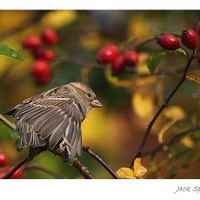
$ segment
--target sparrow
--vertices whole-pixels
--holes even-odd
[[[27,146],[35,148],[45,147],[46,148],[53,152],[56,151],[60,151],[64,161],[71,165],[73,164],[76,154],[81,155],[82,151],[82,142],[81,125],[82,121],[86,118],[86,116],[93,107],[100,108],[104,106],[98,101],[96,96],[92,89],[86,85],[80,82],[72,82],[65,85],[58,86],[54,88],[47,91],[24,100],[22,103],[17,105],[5,114],[13,116],[16,120],[16,130],[20,137],[21,141],[21,147],[23,148]]]

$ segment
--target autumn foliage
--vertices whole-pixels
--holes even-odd
[[[2,38],[0,46],[1,61],[0,68],[0,85],[1,89],[0,98],[0,164],[0,177],[13,178],[109,178],[135,179],[166,178],[199,178],[199,164],[200,126],[199,122],[200,116],[199,112],[200,54],[199,46],[200,28],[200,14],[194,11],[183,11],[178,14],[174,11],[158,12],[136,11],[123,13],[127,17],[123,23],[111,21],[108,28],[100,16],[100,12],[72,11],[49,11],[45,12],[39,11],[18,11],[19,16],[17,26],[9,17],[12,13],[0,10],[1,15],[7,16],[7,24],[0,31],[5,38]],[[42,152],[31,148],[19,149],[19,137],[15,130],[13,118],[9,118],[2,114],[15,105],[27,98],[58,85],[65,84],[72,81],[80,81],[90,86],[103,104],[103,109],[92,111],[82,125],[84,151],[81,157],[77,156],[77,160],[72,167],[63,164],[62,159],[48,151]],[[179,26],[173,25],[174,16],[178,16]],[[12,175],[8,173],[21,163]],[[164,21],[171,26],[163,25]],[[185,17],[189,15],[197,17]],[[109,14],[113,14],[111,10]]]

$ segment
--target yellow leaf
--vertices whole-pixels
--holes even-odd
[[[112,74],[111,66],[112,65],[108,64],[105,69],[106,69],[105,72],[106,78],[109,83],[114,86],[119,87],[124,87],[131,88],[136,86],[135,81],[130,80],[126,79],[122,80]]]
[[[140,62],[139,62],[138,66],[133,70],[135,70],[137,74],[142,75],[146,75],[150,74],[149,70],[147,66],[146,62],[149,58],[150,55],[149,52],[140,52],[139,57]],[[139,78],[147,78],[148,76],[144,77],[146,76],[142,77],[142,76]],[[151,77],[152,77],[154,76],[149,76]]]
[[[166,108],[163,113],[164,113],[164,116],[169,119],[183,120],[186,116],[186,115],[183,109],[178,106],[170,106]]]
[[[148,23],[148,22],[144,16],[140,15],[134,15],[134,18],[133,15],[130,19],[129,26],[128,25],[127,35],[129,36],[133,36],[139,40],[141,39],[148,38],[150,34],[151,35],[157,34],[156,33],[155,24],[151,23]],[[152,24],[153,26],[155,28],[152,28]]]
[[[193,148],[195,144],[194,143],[194,142],[191,137],[188,136],[183,138],[182,137],[181,141],[185,146],[189,148]]]
[[[138,78],[135,80],[133,80],[137,83],[135,83],[137,87],[142,87],[146,86],[151,85],[157,82],[157,77],[152,76],[148,76],[146,77]]]
[[[134,176],[137,178],[142,178],[142,177],[147,171],[147,170],[141,163],[141,158],[136,158],[134,162]]]
[[[175,119],[171,119],[173,120],[170,120],[167,124],[163,126],[161,130],[159,131],[158,135],[158,139],[159,143],[163,143],[164,141],[164,136],[167,130],[177,122],[177,120]]]
[[[88,34],[82,34],[80,37],[80,41],[81,45],[90,50],[95,50],[100,47],[101,43],[101,38],[99,34],[97,32],[92,31],[90,32],[86,33]]]
[[[200,78],[197,77],[193,75],[190,75],[186,76],[186,79],[189,80],[196,81],[194,82],[200,83]]]
[[[148,92],[146,93],[137,92],[133,95],[132,100],[132,107],[134,111],[139,117],[143,119],[147,119],[151,118],[154,112],[154,99],[153,95]]]
[[[126,179],[135,179],[134,173],[132,169],[125,167],[123,167],[119,169],[116,173],[119,177],[119,178]]]
[[[6,32],[17,29],[18,28],[23,27],[22,25],[27,23],[28,22],[34,17],[35,13],[34,11],[26,10],[1,10],[0,15],[0,19],[4,19],[5,20],[0,20],[0,24],[1,30],[0,28],[0,33],[5,32]],[[1,45],[2,43],[2,39],[5,38],[6,34],[4,37],[1,37]],[[9,34],[9,36],[11,35],[15,35],[13,34]],[[15,17],[16,16],[18,17]],[[10,47],[10,44],[9,45]]]
[[[68,24],[77,18],[77,15],[75,11],[71,10],[58,10],[56,11],[51,11],[47,13],[47,14],[43,16],[42,21],[42,26],[44,26],[54,28],[56,29]]]

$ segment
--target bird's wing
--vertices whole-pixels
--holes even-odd
[[[49,97],[47,98],[42,98],[31,102],[20,104],[13,109],[9,114],[12,114],[17,120],[17,130],[22,139],[22,146],[31,146],[35,147],[42,146],[49,144],[49,148],[52,150],[60,147],[63,151],[67,151],[69,157],[69,161],[73,162],[75,157],[76,153],[81,154],[82,150],[81,122],[84,117],[82,111],[78,102],[75,100],[68,97],[63,98],[59,97]]]

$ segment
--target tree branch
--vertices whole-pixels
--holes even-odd
[[[0,120],[9,127],[14,130],[16,129],[16,128],[15,124],[13,124],[8,120],[1,114],[0,115]]]
[[[94,178],[92,174],[88,169],[87,167],[86,167],[76,159],[75,160],[73,164],[73,166],[77,169],[78,169],[79,172],[87,179],[93,179]]]
[[[92,173],[82,164],[76,159],[74,162],[73,166],[86,178],[91,179],[93,178]],[[28,156],[21,161],[10,171],[3,177],[1,178],[3,179],[7,179],[11,177],[18,169],[28,161]],[[0,115],[0,120],[4,122],[7,126],[14,130],[16,130],[16,126],[13,124],[8,120],[1,114]],[[62,157],[60,153],[59,154],[59,150],[58,152],[51,152],[57,155]],[[40,167],[41,168],[39,169],[44,171],[44,167],[43,169]],[[38,153],[38,154],[43,151],[43,149]],[[45,173],[46,172],[49,170],[45,169]],[[51,175],[52,175],[52,172],[49,171]],[[55,173],[54,172],[54,176],[56,175],[58,177]],[[59,177],[60,179],[61,177],[61,176]]]
[[[143,153],[142,156],[143,157],[147,156],[148,155],[152,155],[153,158],[156,154],[157,153],[161,150],[164,150],[164,147],[169,147],[171,145],[176,143],[180,141],[180,139],[190,133],[195,131],[200,130],[200,126],[196,126],[198,127],[194,127],[182,132],[176,134],[167,142],[162,143],[157,146],[156,148]]]
[[[24,169],[28,169],[28,170],[32,169],[36,169],[44,172],[55,177],[59,179],[64,179],[64,177],[59,174],[56,173],[46,168],[36,164],[29,164],[25,166]]]
[[[194,51],[193,54],[190,58],[188,58],[184,73],[183,74],[181,78],[177,84],[172,90],[164,102],[160,107],[156,113],[153,118],[148,125],[144,136],[142,141],[139,147],[139,149],[138,151],[128,166],[131,168],[133,167],[134,161],[137,158],[141,157],[143,152],[143,149],[146,143],[148,137],[154,124],[157,119],[169,102],[174,95],[186,79],[187,72],[191,63],[194,58]]]
[[[105,162],[97,155],[88,147],[83,147],[83,150],[91,156],[96,160],[110,173],[114,179],[119,179],[119,177],[117,175]]]
[[[18,163],[15,167],[13,167],[11,171],[9,171],[6,175],[1,178],[4,179],[9,179],[18,169],[28,161],[28,157],[25,158]]]

